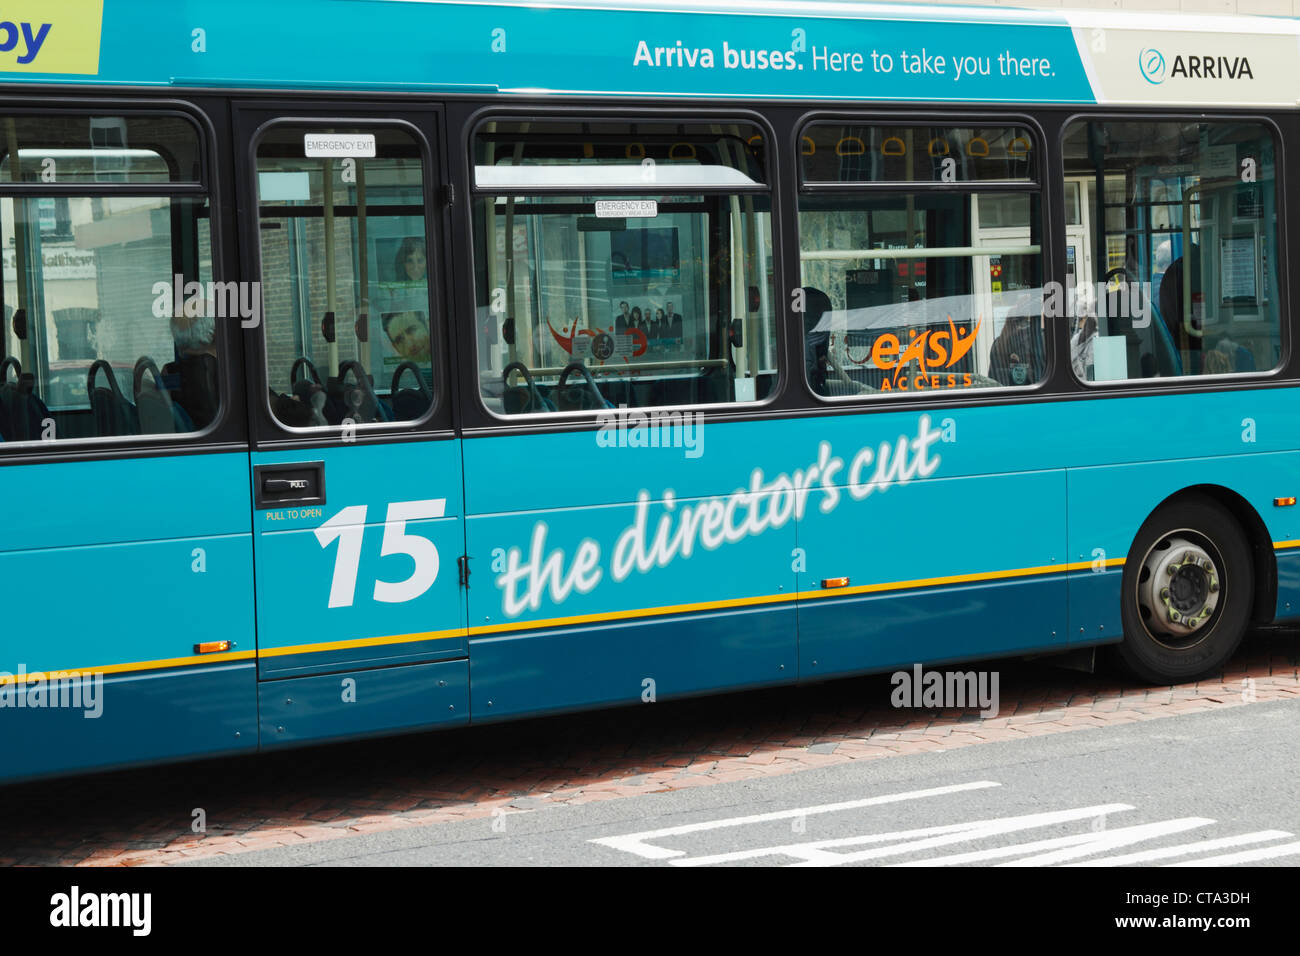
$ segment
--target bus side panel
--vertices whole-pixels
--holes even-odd
[[[1101,566],[1102,559],[1097,557],[1095,567],[1088,570],[1074,570],[1069,576],[1069,623],[1067,627],[1069,642],[1075,645],[1088,645],[1117,642],[1123,638],[1120,602],[1123,567],[1105,568]]]
[[[474,722],[568,710],[647,702],[715,691],[791,683],[795,677],[794,637],[796,624],[794,607],[684,615],[674,618],[483,637],[471,641]]]
[[[255,665],[250,661],[117,676],[89,675],[74,683],[45,682],[40,706],[33,706],[36,684],[24,684],[25,706],[17,706],[15,684],[0,688],[0,699],[9,701],[0,716],[5,731],[0,737],[0,772],[6,781],[132,765],[255,751],[258,743]]]
[[[464,660],[426,664],[385,667],[319,676],[262,681],[258,687],[262,748],[268,749],[323,740],[370,736],[465,723],[469,721],[468,668]]]
[[[797,641],[793,608],[795,527],[791,515],[773,525],[767,519],[771,496],[738,492],[770,454],[730,443],[745,437],[743,430],[718,426],[705,454],[691,458],[682,448],[599,446],[593,432],[465,440],[468,548],[472,573],[469,590],[473,719],[639,700],[644,690],[661,697],[795,680]],[[756,521],[768,524],[759,534],[744,530]]]
[[[1051,631],[1049,623],[1064,616],[1065,575],[1048,575],[1025,580],[997,581],[922,591],[848,598],[800,604],[799,617],[801,679],[811,679],[961,661],[986,659],[1007,654],[1059,650],[1065,639],[1059,627]]]
[[[1068,536],[1071,562],[1115,562],[1107,573],[1076,572],[1071,592],[1070,627],[1072,641],[1095,644],[1118,636],[1121,570],[1141,526],[1164,499],[1192,485],[1222,486],[1241,496],[1262,518],[1272,543],[1300,540],[1300,517],[1294,508],[1275,508],[1273,498],[1294,494],[1300,467],[1300,452],[1282,452],[1069,469]],[[1279,556],[1279,608],[1300,602],[1300,582],[1293,557]]]
[[[1278,595],[1275,609],[1275,621],[1293,621],[1300,617],[1300,549],[1279,549],[1277,553]]]
[[[799,546],[807,555],[807,571],[800,576],[800,677],[827,676],[942,660],[966,659],[1046,649],[1065,644],[1064,518],[1065,477],[1062,471],[1035,472],[921,480],[879,487],[860,499],[864,486],[846,486],[833,513],[810,506],[799,523]]]
[[[0,576],[5,588],[5,626],[0,629],[0,778],[167,759],[257,746],[256,698],[250,678],[255,651],[246,453],[21,465],[0,469],[0,483],[11,506],[0,551]],[[18,694],[30,702],[41,681],[28,677],[46,671],[102,681],[101,716],[86,719],[87,706],[63,706],[16,707]],[[197,644],[229,640],[235,644],[227,653],[199,654]]]
[[[714,550],[697,541],[688,558],[623,567],[622,556],[651,552],[656,535],[674,519],[711,506],[718,498],[696,498],[673,502],[670,511],[663,501],[510,515],[472,516],[466,521],[471,553],[483,575],[472,577],[469,592],[474,718],[535,713],[638,698],[648,678],[664,697],[796,679],[796,637],[790,565],[795,543],[794,524]],[[599,554],[600,563],[583,559]]]

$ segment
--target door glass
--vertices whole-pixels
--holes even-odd
[[[421,419],[433,403],[429,249],[424,212],[423,156],[420,143],[407,131],[394,128],[353,129],[322,125],[277,127],[260,140],[257,151],[263,299],[266,328],[266,362],[272,412],[283,425],[301,428],[376,424]]]

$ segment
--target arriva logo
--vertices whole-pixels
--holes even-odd
[[[1165,81],[1167,67],[1166,60],[1162,52],[1153,48],[1145,48],[1139,54],[1139,67],[1144,78],[1150,83],[1158,85]]]

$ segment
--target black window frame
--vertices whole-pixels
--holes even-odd
[[[164,117],[183,120],[195,130],[199,168],[198,182],[135,183],[127,182],[16,183],[0,181],[0,198],[166,198],[185,197],[205,200],[212,265],[211,282],[233,281],[227,244],[232,233],[226,227],[228,185],[216,153],[226,100],[199,94],[190,99],[160,98],[146,94],[135,96],[120,91],[41,97],[19,90],[0,95],[0,120],[7,116],[44,117],[54,114],[79,117],[128,116],[135,118]],[[225,323],[217,322],[214,343],[217,355],[218,408],[214,420],[201,430],[181,433],[157,432],[115,436],[89,436],[25,442],[0,442],[0,467],[58,460],[96,460],[190,454],[246,447],[240,340]]]
[[[787,149],[795,176],[794,221],[791,244],[790,281],[795,282],[802,273],[799,224],[801,200],[806,196],[843,196],[921,192],[958,195],[1019,192],[1038,193],[1040,274],[1044,283],[1058,280],[1057,231],[1053,209],[1057,178],[1049,160],[1049,139],[1040,116],[1018,111],[951,111],[932,108],[906,111],[878,109],[850,110],[808,110],[793,125]],[[973,180],[949,183],[928,181],[859,181],[841,182],[805,181],[801,149],[808,128],[836,124],[861,126],[954,127],[978,127],[1014,126],[1023,128],[1031,134],[1032,177],[1027,181]],[[798,378],[807,407],[817,410],[887,410],[896,406],[936,405],[945,406],[1000,404],[1051,397],[1065,397],[1057,387],[1060,338],[1054,321],[1044,321],[1042,349],[1045,363],[1041,377],[1031,385],[909,391],[838,396],[823,395],[813,390],[803,361]],[[802,315],[792,315],[802,337]]]
[[[466,261],[459,274],[466,276],[466,289],[477,314],[480,227],[472,210],[477,199],[505,195],[503,191],[476,185],[476,141],[485,124],[493,122],[584,123],[744,124],[753,126],[764,139],[764,183],[749,186],[689,186],[691,195],[761,195],[769,200],[773,276],[771,321],[775,337],[772,349],[777,375],[766,397],[752,402],[726,402],[637,407],[639,412],[678,411],[730,419],[772,414],[794,378],[787,366],[787,330],[782,262],[784,255],[781,202],[782,162],[776,151],[777,138],[771,120],[751,104],[731,100],[732,109],[685,104],[680,107],[593,107],[577,103],[568,109],[551,105],[526,114],[518,106],[484,105],[470,112],[461,126],[461,174],[467,196],[464,205]],[[522,430],[551,431],[590,426],[602,412],[594,410],[532,412],[506,416],[488,409],[481,390],[479,340],[476,333],[465,336],[469,341],[465,357],[472,359],[463,377],[461,417],[475,433],[514,433]],[[573,195],[574,188],[562,186],[510,189],[509,195],[531,197]],[[652,190],[639,185],[601,187],[594,191],[607,196],[636,196],[667,188],[651,184]],[[465,406],[472,394],[472,407]]]
[[[1064,336],[1066,361],[1063,372],[1076,395],[1095,397],[1114,392],[1160,392],[1205,391],[1221,387],[1264,386],[1273,384],[1279,379],[1295,378],[1290,371],[1293,345],[1288,284],[1291,267],[1287,247],[1287,178],[1286,136],[1273,116],[1253,111],[1228,115],[1222,111],[1133,109],[1123,111],[1112,108],[1097,111],[1077,110],[1060,114],[1056,154],[1059,165],[1054,171],[1053,198],[1065,205],[1065,143],[1071,127],[1078,123],[1101,122],[1130,123],[1148,122],[1258,124],[1271,134],[1274,152],[1277,242],[1278,321],[1280,344],[1279,357],[1275,366],[1264,371],[1234,372],[1224,375],[1203,375],[1162,376],[1102,381],[1089,381],[1075,376],[1070,357],[1069,336]],[[1059,237],[1064,244],[1066,227],[1062,222]]]
[[[442,110],[407,101],[373,104],[367,101],[345,102],[344,109],[318,100],[297,100],[285,103],[250,102],[237,105],[251,114],[274,114],[256,124],[247,136],[244,163],[248,175],[245,197],[250,225],[241,230],[247,244],[249,276],[263,282],[258,148],[265,134],[276,127],[293,126],[305,131],[324,126],[360,129],[400,128],[412,138],[420,150],[427,267],[432,402],[418,419],[354,424],[348,441],[362,444],[424,439],[449,432],[445,421],[455,385],[448,373],[458,348],[450,332],[443,288],[448,256],[444,241],[439,199],[445,198],[445,181],[434,174],[443,160],[421,126],[402,114],[427,114],[430,124],[441,121]],[[256,430],[255,447],[262,450],[332,446],[344,435],[342,425],[294,427],[279,420],[269,402],[265,314],[260,327],[247,340],[248,382],[260,394],[251,404],[261,425]],[[399,116],[380,116],[385,107]]]

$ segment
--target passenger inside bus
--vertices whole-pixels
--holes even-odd
[[[170,391],[172,400],[185,411],[195,430],[202,430],[215,419],[218,407],[217,360],[215,345],[215,321],[209,308],[193,310],[199,314],[174,316],[170,322],[170,329],[175,345],[175,360],[165,365],[162,370],[164,387]]]

